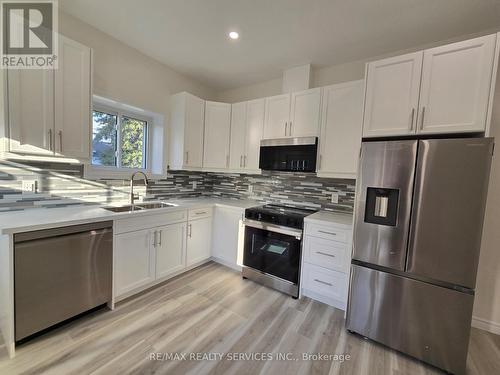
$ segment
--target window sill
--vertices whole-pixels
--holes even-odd
[[[84,169],[84,178],[92,180],[109,179],[130,179],[133,173],[139,171],[145,173],[148,179],[155,178],[160,178],[164,176],[154,175],[150,170],[143,169],[129,168],[123,168],[103,167],[85,164]]]

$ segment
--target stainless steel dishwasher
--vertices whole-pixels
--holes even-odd
[[[15,340],[19,341],[31,335],[107,302],[111,300],[112,284],[112,243],[113,239],[112,222],[103,222],[21,233],[14,235]]]

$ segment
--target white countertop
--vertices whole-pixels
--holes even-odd
[[[330,223],[346,227],[349,229],[352,229],[353,221],[353,216],[352,214],[327,211],[322,210],[308,216],[304,220],[307,222],[309,222],[321,224]]]
[[[137,217],[164,212],[189,209],[189,208],[216,205],[239,208],[243,209],[256,206],[263,204],[254,200],[238,200],[211,198],[189,198],[185,199],[164,200],[166,202],[177,205],[174,207],[168,207],[130,212],[124,212],[116,213],[105,209],[101,206],[74,206],[58,208],[37,208],[20,211],[6,212],[0,213],[0,232],[3,234],[11,234],[37,230],[48,229],[63,226],[76,225],[88,223],[105,221],[131,217]]]

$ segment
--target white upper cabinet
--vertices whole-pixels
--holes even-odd
[[[171,114],[170,123],[171,127],[170,138],[170,157],[169,161],[171,169],[180,170],[178,169],[197,170],[202,168],[203,154],[204,130],[204,119],[205,101],[193,95],[186,92],[182,92],[171,96]]]
[[[246,121],[247,102],[238,103],[232,104],[231,115],[231,126],[230,149],[230,169],[243,169],[243,161],[245,154]]]
[[[290,118],[290,110],[291,94],[284,94],[266,98],[265,107],[265,118],[263,139],[283,138],[288,136],[288,130]]]
[[[486,36],[425,50],[420,94],[419,133],[437,133],[481,131],[485,130],[495,49],[496,35]]]
[[[55,75],[55,145],[54,149],[57,154],[64,156],[84,159],[90,156],[91,78],[90,74],[91,62],[91,48],[59,35],[59,67]]]
[[[357,172],[357,165],[361,140],[362,126],[364,80],[356,81],[328,86],[323,88],[322,118],[320,144],[320,151],[318,169],[318,176],[340,178],[356,178]]]
[[[29,69],[27,70],[8,70],[6,75],[8,91],[8,111],[10,148],[11,152],[27,153],[41,155],[53,155],[54,151],[53,137],[54,129],[54,71]]]
[[[321,87],[292,93],[291,100],[290,121],[289,122],[286,136],[300,137],[305,136],[317,136],[319,132],[320,120],[321,92]]]
[[[247,102],[246,115],[246,119],[245,154],[243,160],[243,166],[245,170],[254,171],[259,170],[260,142],[263,136],[265,108],[265,99],[255,99]]]
[[[420,79],[423,55],[422,51],[372,62],[367,64],[365,102],[363,126],[363,137],[378,137],[392,135],[405,135],[415,133],[419,94]]]
[[[205,127],[204,148],[203,167],[210,169],[223,169],[229,167],[229,146],[230,138],[231,116],[231,104],[216,102],[206,101],[205,110]]]
[[[258,99],[250,101],[232,104],[231,125],[230,160],[230,169],[242,171],[258,171],[259,166],[260,144],[263,132],[265,103],[265,99]]]
[[[57,70],[8,70],[7,75],[8,89],[9,148],[11,152],[50,156],[63,156],[84,160],[90,158],[91,79],[91,48],[59,35],[59,66]]]
[[[376,137],[400,135],[478,132],[484,132],[488,126],[493,78],[493,68],[498,58],[498,50],[495,54],[497,35],[488,35],[405,55],[368,63],[363,128],[363,137]]]

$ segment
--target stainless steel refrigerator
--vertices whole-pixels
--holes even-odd
[[[357,184],[353,249],[346,328],[452,373],[460,374],[465,372],[477,269],[490,168],[494,144],[492,138],[406,140],[375,142],[363,142],[360,160],[360,172]]]

